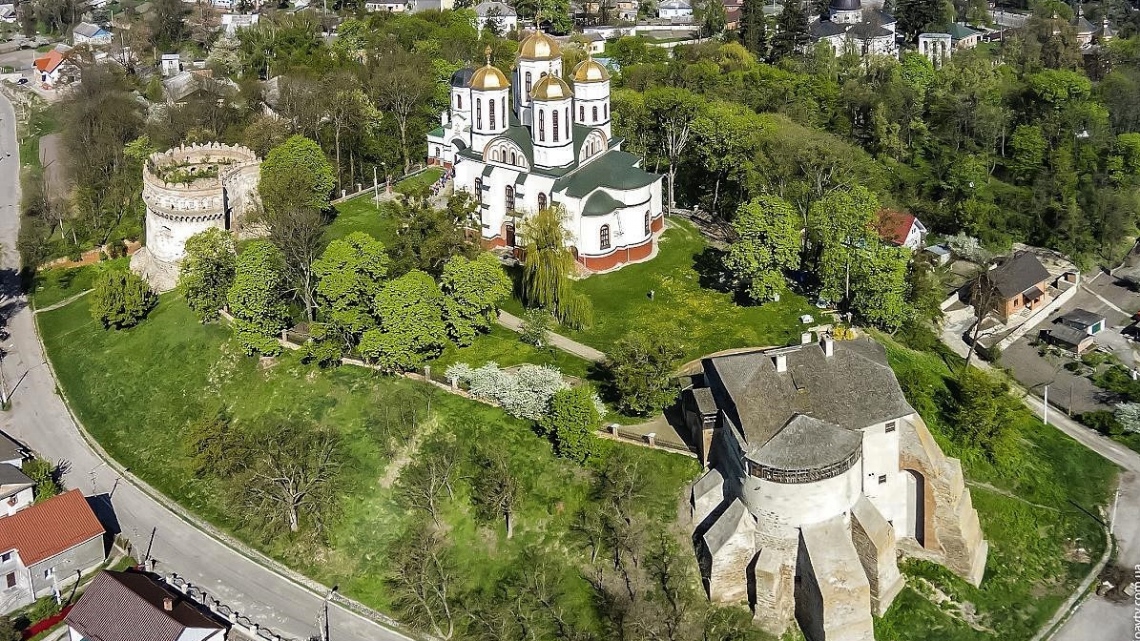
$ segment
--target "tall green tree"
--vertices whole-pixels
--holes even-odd
[[[452,258],[445,266],[439,283],[446,300],[445,318],[452,339],[458,346],[469,345],[479,333],[486,332],[494,321],[499,304],[511,295],[512,283],[497,258],[488,251],[471,260],[462,255]]]
[[[644,99],[646,123],[651,133],[654,151],[668,164],[667,177],[668,207],[675,207],[675,187],[677,170],[684,159],[693,138],[693,124],[702,113],[705,101],[688,90],[666,87],[659,87],[646,92]]]
[[[426,193],[409,195],[402,203],[396,204],[392,214],[397,224],[397,233],[389,252],[393,259],[392,270],[394,274],[403,274],[413,270],[420,270],[437,277],[441,274],[447,261],[458,254],[472,259],[479,253],[479,247],[468,235],[466,229],[476,205],[466,192],[460,192],[449,199],[447,207],[443,209],[435,209],[430,204]]]
[[[900,247],[888,246],[874,241],[861,250],[853,268],[850,305],[851,310],[866,323],[892,332],[897,330],[912,317],[914,312],[907,300],[908,288],[907,278],[910,250]]]
[[[547,309],[561,322],[573,327],[588,326],[592,312],[589,301],[581,293],[573,291],[571,278],[576,269],[576,263],[569,245],[571,238],[563,223],[564,210],[558,205],[553,205],[524,220],[522,229],[526,252],[523,269],[523,292],[527,306]]]
[[[768,36],[766,20],[763,11],[764,4],[763,0],[744,0],[741,10],[739,25],[740,36],[742,44],[754,55],[761,60],[766,59],[768,54]]]
[[[793,269],[799,265],[800,238],[802,226],[800,217],[788,202],[776,196],[761,196],[741,205],[732,224],[738,238],[730,247],[724,260],[725,265],[736,278],[746,284],[749,297],[756,302],[776,301],[786,288],[785,271]]]
[[[898,29],[907,42],[915,42],[919,34],[926,30],[931,26],[939,22],[942,15],[942,0],[897,0],[895,14],[898,21]]]
[[[389,260],[383,244],[364,232],[353,232],[342,239],[332,240],[319,259],[313,263],[312,270],[316,279],[316,297],[321,321],[319,331],[322,337],[335,345],[335,361],[345,351],[353,349],[365,331],[377,325],[372,313],[374,299],[381,290],[386,276]]]
[[[410,371],[420,368],[426,361],[439,355],[447,340],[447,329],[443,319],[445,299],[434,279],[424,272],[412,271],[387,283],[375,297],[373,312],[380,320],[380,326],[365,331],[357,348],[367,359],[387,371]]]
[[[214,227],[190,237],[185,244],[185,256],[182,262],[179,283],[188,305],[203,323],[217,319],[218,311],[226,305],[226,295],[234,280],[236,261],[236,250],[232,235],[223,229]]]
[[[611,388],[624,411],[642,415],[663,410],[675,400],[679,390],[671,382],[674,369],[683,352],[680,346],[670,337],[656,333],[652,334],[634,331],[619,340],[611,352],[607,367]]]
[[[336,183],[333,168],[316,142],[299,135],[294,135],[278,146],[272,149],[261,164],[258,191],[271,226],[275,216],[282,216],[299,209],[321,211],[328,207],[330,195]]]
[[[857,276],[862,251],[880,242],[873,228],[873,222],[879,209],[878,198],[864,187],[858,186],[851,189],[835,191],[818,200],[810,206],[808,218],[808,236],[817,267],[816,271],[820,280],[820,292],[822,297],[835,301],[849,299],[853,274]]]
[[[106,328],[123,329],[135,326],[145,318],[157,303],[157,297],[144,280],[133,272],[127,271],[107,270],[102,273],[97,281],[91,296],[90,309],[93,317]]]
[[[1018,400],[1011,395],[1009,385],[1005,380],[977,368],[966,367],[961,370],[956,382],[957,386],[955,404],[951,426],[955,439],[968,447],[975,448],[993,463],[1008,463],[1016,455],[1017,439],[1016,419],[1022,408]]]
[[[234,281],[227,294],[227,300],[234,322],[236,335],[248,354],[259,353],[270,356],[280,353],[281,347],[277,339],[281,331],[287,327],[288,312],[284,297],[284,258],[280,250],[270,242],[260,240],[252,242],[243,249],[236,259]]]
[[[801,0],[789,0],[784,3],[784,7],[777,21],[776,34],[772,39],[772,58],[775,60],[795,54],[803,48],[809,42],[809,25],[805,9]]]

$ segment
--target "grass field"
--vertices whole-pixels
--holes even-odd
[[[395,222],[390,213],[391,203],[380,203],[379,207],[373,200],[370,192],[336,205],[337,215],[326,229],[324,236],[325,243],[342,238],[348,234],[357,231],[362,231],[381,241],[388,247],[392,246],[396,231]],[[418,187],[431,185],[443,174],[441,169],[431,168],[423,172],[397,183],[393,188],[396,192],[407,193]]]
[[[972,602],[979,611],[978,625],[994,632],[984,638],[1027,639],[1052,615],[1102,553],[1105,543],[1102,526],[1091,516],[1108,503],[1117,468],[1052,427],[1045,427],[1026,409],[1017,420],[1023,444],[1016,460],[998,467],[949,440],[946,428],[950,399],[951,370],[939,355],[912,351],[879,336],[887,346],[889,359],[912,406],[921,413],[945,453],[961,459],[990,549],[985,578],[979,589],[969,585],[940,567],[927,563],[907,562],[908,586],[884,619],[877,622],[876,637],[880,641],[910,639],[933,641],[963,641],[982,638],[984,634],[918,594],[923,578],[960,602]],[[1082,559],[1078,547],[1087,551]]]
[[[682,344],[686,361],[720,350],[737,347],[783,345],[797,340],[803,327],[798,317],[806,313],[819,319],[819,312],[798,295],[787,293],[781,301],[758,306],[742,306],[735,303],[733,295],[704,286],[701,281],[712,275],[701,275],[709,262],[706,242],[689,222],[677,219],[669,219],[670,226],[661,238],[658,256],[647,262],[628,266],[612,273],[591,276],[579,282],[578,287],[592,300],[595,321],[588,329],[577,331],[562,328],[556,331],[605,352],[626,334],[633,331],[673,336]],[[517,315],[523,312],[521,304],[515,299],[504,307]]]
[[[490,333],[478,336],[471,346],[459,348],[449,344],[440,357],[431,363],[433,370],[437,370],[441,373],[451,364],[464,362],[477,367],[492,360],[502,367],[531,363],[556,367],[564,374],[581,379],[591,378],[593,363],[556,349],[539,349],[520,341],[518,333],[496,324],[491,327]]]
[[[325,371],[301,363],[293,353],[267,362],[245,357],[224,326],[199,324],[177,294],[166,294],[149,318],[131,331],[104,331],[92,321],[85,298],[38,316],[47,351],[59,375],[59,384],[75,411],[94,437],[119,461],[156,488],[226,530],[233,531],[284,562],[383,611],[391,607],[383,578],[387,571],[386,548],[415,516],[396,503],[389,466],[398,457],[416,455],[406,436],[387,438],[393,423],[405,426],[417,439],[451,437],[463,448],[476,443],[507,454],[523,488],[514,538],[507,540],[501,524],[487,528],[474,522],[464,479],[456,483],[456,499],[446,502],[443,517],[466,590],[492,589],[499,574],[510,569],[523,549],[536,546],[568,569],[564,589],[575,598],[586,598],[590,588],[574,569],[586,553],[571,538],[571,525],[589,496],[590,473],[553,455],[549,442],[536,436],[529,426],[494,409],[406,379],[383,377],[350,366]],[[215,482],[195,478],[189,458],[188,425],[220,408],[226,408],[237,424],[266,413],[298,416],[337,428],[345,440],[347,455],[339,517],[330,533],[329,544],[315,549],[286,541],[267,543],[251,538],[229,516]],[[700,471],[696,461],[684,457],[601,440],[602,461],[619,449],[636,463],[648,490],[641,506],[654,523],[673,523],[683,486]],[[494,357],[504,362],[521,344],[507,343]]]
[[[39,309],[50,306],[93,287],[96,278],[104,269],[125,270],[129,265],[129,258],[121,258],[81,267],[65,269],[51,269],[38,271],[35,276],[30,298],[34,308]]]

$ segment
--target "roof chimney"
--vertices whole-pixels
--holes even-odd
[[[787,358],[786,354],[778,354],[774,356],[775,367],[777,372],[782,373],[787,371]]]
[[[812,332],[807,331],[802,333],[801,338],[801,344],[805,345],[811,343],[813,339]]]
[[[169,612],[173,611],[174,604],[174,600],[170,597],[163,597],[163,607],[164,611]]]
[[[822,346],[824,354],[827,358],[833,356],[834,352],[834,339],[829,335],[825,335],[822,340]]]

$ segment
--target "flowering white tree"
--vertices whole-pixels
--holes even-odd
[[[445,376],[454,383],[461,382],[466,384],[473,397],[494,401],[512,415],[523,419],[538,420],[548,413],[551,399],[557,391],[570,387],[558,369],[548,366],[525,364],[510,371],[501,369],[496,362],[489,362],[475,369],[466,363],[456,363],[446,370]],[[595,403],[601,416],[605,414],[604,406],[595,394]]]
[[[1119,403],[1114,410],[1115,417],[1125,431],[1131,433],[1140,432],[1140,403],[1128,403]]]

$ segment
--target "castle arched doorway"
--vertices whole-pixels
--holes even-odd
[[[921,473],[907,468],[904,472],[906,487],[906,515],[901,534],[904,537],[914,538],[920,546],[925,546],[926,530],[926,494],[927,490],[925,477]]]

